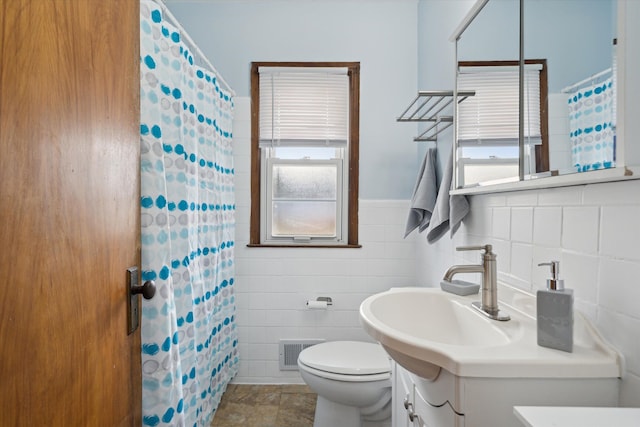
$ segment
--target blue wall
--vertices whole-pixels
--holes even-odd
[[[417,171],[415,135],[416,125],[395,122],[417,91],[418,50],[417,45],[417,0],[381,0],[370,2],[349,0],[339,1],[275,1],[232,1],[198,2],[181,1],[167,4],[174,15],[239,96],[249,96],[249,74],[251,61],[359,61],[361,65],[360,193],[361,199],[408,199],[411,195]]]
[[[319,1],[267,0],[168,1],[169,9],[240,97],[249,96],[249,74],[251,61],[361,61],[360,194],[361,199],[407,199],[411,197],[418,166],[427,148],[435,143],[412,142],[421,127],[408,123],[397,123],[395,119],[416,95],[417,90],[434,90],[453,89],[454,81],[455,48],[449,38],[475,0],[327,0]],[[549,89],[553,93],[610,65],[610,45],[615,29],[614,0],[526,0],[526,56],[530,58],[547,58],[549,67]],[[460,51],[462,59],[516,59],[518,55],[518,10],[516,0],[491,0],[463,37]],[[442,170],[451,150],[452,131],[447,129],[438,139],[438,174]],[[560,28],[561,32],[551,32],[549,28]],[[504,28],[503,32],[497,33],[495,28]]]
[[[612,58],[612,40],[616,34],[615,0],[573,0],[569,1],[547,0],[525,0],[524,6],[525,18],[525,57],[531,59],[547,58],[549,93],[559,92],[563,88],[611,66]],[[517,1],[491,0],[461,38],[459,52],[463,60],[517,60],[519,55],[519,10]]]
[[[418,85],[421,90],[453,90],[455,83],[455,44],[450,41],[450,37],[468,11],[474,4],[476,0],[421,0],[419,6],[419,39],[418,50],[419,54],[418,63]],[[437,143],[429,142],[418,143],[418,152],[417,159],[422,159],[427,148],[437,147],[437,173],[440,180],[445,165],[451,155],[453,134],[452,127],[439,134]]]

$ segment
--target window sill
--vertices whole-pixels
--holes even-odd
[[[362,248],[362,245],[358,244],[330,245],[308,244],[251,244],[247,244],[247,247],[254,248],[321,248],[334,249],[347,248],[351,249],[356,248]]]

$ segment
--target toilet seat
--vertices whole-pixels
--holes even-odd
[[[377,374],[361,375],[356,375],[338,374],[320,370],[307,366],[300,362],[299,363],[299,368],[309,373],[322,378],[335,381],[361,383],[367,382],[384,381],[391,379],[391,372]]]
[[[316,375],[331,379],[343,381],[376,381],[390,378],[391,367],[389,357],[379,344],[350,341],[336,341],[315,345],[306,349],[300,353],[298,362],[301,367]]]

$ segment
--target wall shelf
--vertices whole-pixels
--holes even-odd
[[[401,115],[397,119],[398,122],[428,122],[432,123],[429,127],[416,137],[415,136],[414,141],[437,141],[437,135],[449,127],[453,124],[453,115],[441,115],[442,112],[453,103],[453,91],[419,91],[416,97]],[[458,91],[458,104],[470,96],[474,96],[476,91]]]

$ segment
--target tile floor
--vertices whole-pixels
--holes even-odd
[[[312,427],[315,412],[316,396],[306,385],[251,385],[229,384],[222,398],[213,420],[211,427],[232,427],[236,426],[251,427]]]

